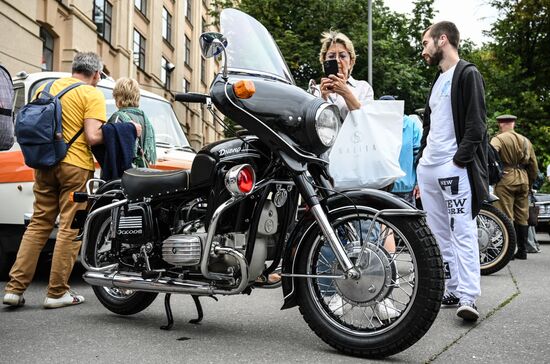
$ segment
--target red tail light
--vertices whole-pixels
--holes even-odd
[[[238,175],[237,178],[237,185],[240,191],[245,194],[249,193],[253,189],[254,185],[254,173],[251,167],[247,166],[240,170]]]
[[[243,164],[232,167],[226,174],[225,177],[225,185],[228,191],[234,196],[239,196],[246,195],[252,191],[254,187],[255,183],[255,173],[253,169],[249,164]]]

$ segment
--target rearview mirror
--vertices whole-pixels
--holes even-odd
[[[206,58],[214,57],[220,54],[228,44],[227,39],[221,33],[213,32],[207,32],[200,35],[199,39],[201,51],[202,55]]]

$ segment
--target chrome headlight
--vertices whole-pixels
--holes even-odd
[[[315,116],[315,129],[320,142],[326,147],[332,147],[334,144],[339,131],[340,123],[340,114],[338,109],[335,105],[324,103],[318,109]]]

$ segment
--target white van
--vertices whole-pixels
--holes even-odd
[[[18,249],[21,237],[32,214],[34,196],[32,191],[33,183],[33,170],[25,165],[25,163],[17,141],[9,151],[0,151],[0,279],[6,275],[14,254]],[[147,115],[153,125],[155,131],[157,148],[157,164],[151,167],[158,169],[190,169],[195,153],[191,147],[169,102],[156,94],[141,90],[140,107]],[[69,77],[70,73],[52,72],[44,72],[28,74],[21,71],[13,80],[15,93],[14,114],[33,97],[38,87],[46,82],[63,77]],[[111,79],[102,79],[97,86],[104,94],[107,106],[107,118],[116,110],[112,92],[115,82]],[[51,250],[55,236],[55,229],[45,251]]]

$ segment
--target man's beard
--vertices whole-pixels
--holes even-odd
[[[426,63],[431,66],[432,65],[439,65],[439,64],[443,58],[443,52],[441,48],[440,47],[436,47],[436,49],[434,53],[432,55],[428,55],[427,60],[426,58]]]

